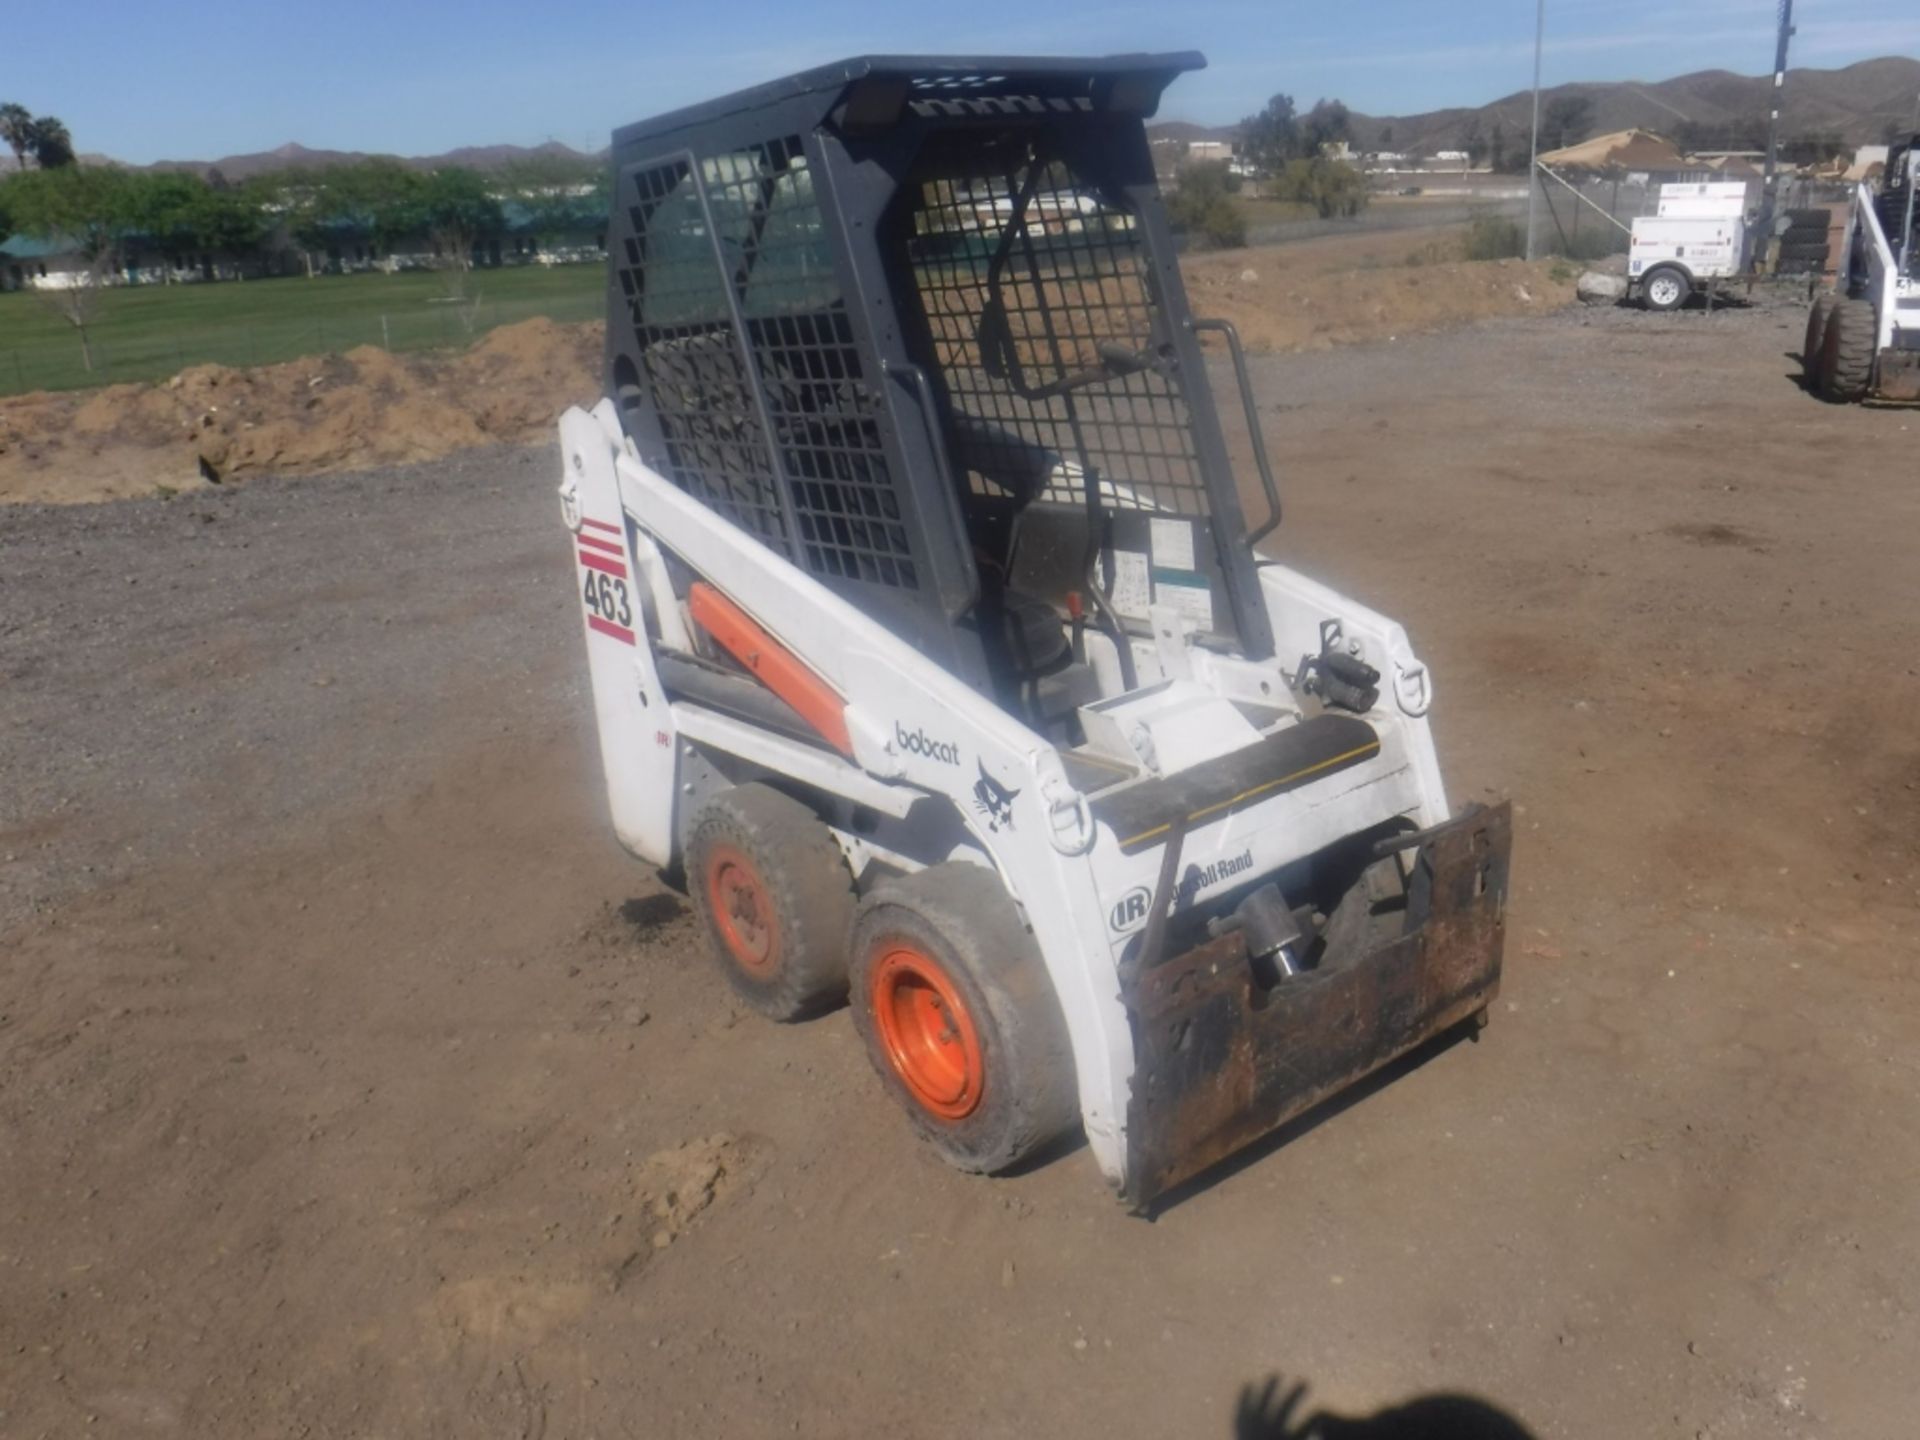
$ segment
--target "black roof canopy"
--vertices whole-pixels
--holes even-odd
[[[1093,108],[1152,117],[1166,86],[1183,73],[1204,68],[1207,62],[1199,52],[1141,53],[1097,57],[919,56],[905,55],[852,57],[618,128],[612,136],[616,152],[642,141],[658,141],[688,129],[809,97],[817,98],[818,120],[823,120],[857,88],[870,104],[862,107],[870,117],[885,118],[888,98],[895,115],[909,95],[954,98],[1020,95],[1046,100],[1086,99]]]

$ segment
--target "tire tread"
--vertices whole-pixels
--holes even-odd
[[[834,1007],[846,997],[849,944],[855,907],[853,879],[840,846],[822,820],[805,804],[767,785],[752,782],[729,789],[712,801],[696,820],[687,848],[688,885],[708,930],[717,961],[742,1001],[760,1013],[782,1022],[800,1020]],[[781,919],[783,948],[780,969],[770,983],[747,973],[730,956],[705,891],[705,853],[708,846],[722,839],[737,846],[752,859]]]

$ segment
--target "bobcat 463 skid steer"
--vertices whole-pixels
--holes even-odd
[[[733,986],[761,1013],[792,1020],[847,1001],[877,1069],[926,1139],[960,1168],[998,1172],[1081,1124],[1101,1172],[1136,1207],[1441,1030],[1480,1018],[1498,986],[1510,827],[1507,807],[1450,813],[1428,728],[1434,681],[1397,624],[1254,551],[1280,517],[1237,340],[1227,325],[1191,318],[1144,131],[1166,84],[1203,60],[1184,54],[1089,59],[865,58],[826,67],[623,129],[615,135],[605,400],[561,419],[562,504],[573,547],[613,829],[630,852],[683,876]],[[1261,521],[1248,529],[1199,343],[1209,329],[1226,341],[1254,437]]]

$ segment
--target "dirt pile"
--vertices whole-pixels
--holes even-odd
[[[275,471],[327,472],[428,459],[477,444],[538,440],[568,404],[593,402],[599,391],[600,327],[534,319],[494,331],[471,349],[457,354],[394,355],[374,347],[255,369],[195,366],[161,384],[116,386],[73,394],[36,394],[0,401],[0,501],[68,502],[118,498],[232,482]]]
[[[1232,320],[1248,349],[1259,351],[1316,350],[1340,344],[1383,341],[1496,317],[1544,313],[1573,301],[1574,276],[1550,262],[1496,261],[1474,262],[1434,257],[1434,249],[1411,246],[1404,237],[1375,237],[1395,240],[1395,250],[1358,257],[1361,263],[1329,268],[1287,249],[1227,252],[1191,258],[1183,268],[1194,313]]]
[[[536,319],[495,330],[466,352],[393,355],[374,347],[262,368],[195,367],[156,385],[125,385],[76,394],[33,394],[0,401],[0,502],[77,502],[141,496],[238,481],[269,472],[328,472],[420,461],[488,442],[529,443],[544,439],[567,404],[595,402],[600,392],[601,326]],[[1233,320],[1250,350],[1296,350],[1394,338],[1493,317],[1546,312],[1573,300],[1572,274],[1546,264],[1460,261],[1458,231],[1435,230],[1366,235],[1189,257],[1182,263],[1195,312]]]

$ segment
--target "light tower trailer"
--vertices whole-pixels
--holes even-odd
[[[1143,127],[1168,82],[1204,61],[1185,54],[1094,59],[866,58],[829,66],[620,130],[615,136],[606,399],[560,421],[563,479],[613,829],[630,852],[683,875],[726,975],[749,1004],[780,1021],[848,1002],[877,1070],[924,1137],[962,1169],[1003,1170],[1080,1124],[1105,1177],[1136,1207],[1429,1037],[1482,1017],[1499,981],[1510,833],[1508,807],[1449,809],[1428,724],[1436,686],[1399,624],[1254,551],[1280,518],[1240,348],[1230,326],[1191,318]],[[1248,533],[1199,344],[1208,329],[1225,338],[1252,430],[1266,518]]]
[[[1663,311],[1677,310],[1697,292],[1745,271],[1748,252],[1744,214],[1746,187],[1741,181],[1662,184],[1656,215],[1636,217],[1632,222],[1628,262],[1628,289],[1648,310]]]
[[[1803,376],[1810,390],[1835,403],[1852,403],[1872,397],[1889,400],[1920,400],[1920,204],[1920,134],[1891,151],[1877,192],[1870,183],[1859,184],[1852,197],[1834,291],[1817,296],[1810,310],[1802,355]]]

